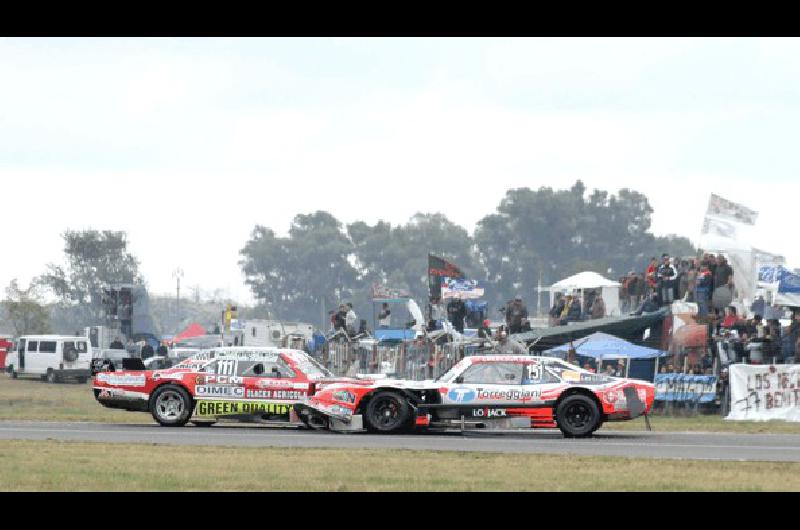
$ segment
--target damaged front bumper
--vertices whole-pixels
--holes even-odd
[[[302,421],[313,428],[326,428],[332,431],[343,432],[360,432],[364,431],[362,415],[353,413],[350,409],[337,405],[330,406],[314,405],[307,403],[294,404],[295,413],[302,419]]]

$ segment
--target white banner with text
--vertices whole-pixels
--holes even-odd
[[[800,365],[756,365],[734,364],[729,367],[729,375],[731,398],[731,412],[725,419],[730,420],[750,420],[763,421],[776,419],[796,422],[800,421]]]

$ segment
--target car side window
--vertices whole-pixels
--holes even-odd
[[[463,383],[468,384],[500,384],[517,385],[521,384],[523,372],[523,363],[477,363],[472,365],[462,373]]]
[[[294,371],[283,363],[282,360],[278,361],[240,361],[237,375],[253,377],[282,378],[291,378],[295,377]]]
[[[38,341],[29,341],[27,345],[27,351],[30,352],[37,352],[38,350]]]

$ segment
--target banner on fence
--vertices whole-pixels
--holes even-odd
[[[733,420],[755,420],[760,421],[776,419],[788,421],[800,421],[800,365],[756,365],[734,364],[729,369],[731,400],[731,413],[724,419]]]
[[[705,403],[714,402],[716,395],[717,381],[717,377],[708,375],[676,374],[657,374],[654,381],[655,387],[655,400],[660,401],[672,401]]]

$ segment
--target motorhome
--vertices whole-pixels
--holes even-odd
[[[22,376],[36,376],[53,384],[70,378],[75,379],[80,383],[85,383],[90,375],[90,364],[92,356],[92,350],[87,337],[52,335],[27,335],[19,338],[14,349],[8,355],[6,361],[6,370],[13,379]]]
[[[297,341],[291,339],[302,337],[305,343],[312,340],[314,329],[311,324],[294,322],[283,322],[271,320],[249,320],[232,323],[232,330],[223,332],[223,341],[225,346],[251,346],[274,347],[286,347],[293,343],[296,347]]]

